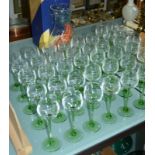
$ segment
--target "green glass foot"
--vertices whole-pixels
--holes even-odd
[[[128,107],[121,106],[123,107],[119,107],[118,111],[119,115],[125,117],[129,117],[133,116],[134,112],[132,108]]]
[[[52,152],[59,150],[61,146],[60,141],[56,138],[52,137],[54,138],[48,138],[43,141],[42,145],[43,149],[47,151]]]
[[[28,102],[28,98],[26,94],[21,94],[23,95],[18,96],[18,100],[21,102]]]
[[[32,125],[33,129],[40,130],[47,128],[46,127],[46,123],[44,119],[39,117],[35,119],[32,123]]]
[[[134,105],[136,108],[144,110],[145,108],[145,100],[141,99],[138,99],[134,101]]]
[[[87,121],[83,124],[83,128],[87,131],[96,132],[100,130],[101,129],[101,125],[96,121],[92,120],[88,121]]]
[[[36,112],[36,105],[34,104],[30,104],[26,106],[25,106],[23,110],[25,114],[30,115],[37,113]]]
[[[111,113],[110,114],[108,113],[104,113],[102,119],[103,117],[103,120],[105,123],[112,124],[116,122],[117,118],[115,114]]]
[[[18,83],[14,83],[14,84],[10,86],[10,89],[13,91],[20,91],[20,88],[21,84],[17,82]]]
[[[83,115],[85,111],[83,107],[81,109],[77,110],[74,112],[75,116],[79,116]]]
[[[131,97],[132,96],[132,92],[133,91],[124,89],[119,92],[119,96],[124,97]],[[123,95],[126,94],[126,91],[128,91],[128,95]]]
[[[58,123],[64,122],[67,118],[65,114],[63,112],[59,112],[57,116],[57,117],[52,120],[53,122]]]
[[[80,131],[77,129],[70,129],[66,131],[64,137],[65,135],[65,139],[70,142],[73,143],[75,143],[79,141],[83,138],[83,136],[81,132],[82,131]]]

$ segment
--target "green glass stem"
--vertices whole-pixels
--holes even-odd
[[[68,115],[70,127],[71,129],[75,129],[74,123],[73,123],[75,119],[74,112],[75,111],[68,111]]]
[[[123,90],[123,94],[124,98],[123,96],[124,104],[124,110],[128,110],[128,102],[129,98],[130,88],[126,88]]]
[[[91,103],[87,103],[87,107],[88,113],[89,121],[93,121],[93,111],[94,113],[93,103],[90,108],[89,105]]]
[[[111,104],[113,95],[112,94],[110,95],[105,95],[105,97],[106,101],[105,99],[106,106],[107,114],[109,114],[110,117],[111,113],[110,111],[111,107]]]
[[[51,117],[49,115],[46,119],[47,130],[48,138],[52,138],[53,137],[52,133],[51,124]]]
[[[124,88],[123,91],[123,97],[125,98],[129,98],[130,90],[130,88]]]
[[[143,94],[144,92],[144,88],[145,90],[144,86],[140,88],[140,91],[143,92],[139,94],[139,99],[142,100],[143,100],[144,96]]]
[[[123,104],[124,102],[124,107],[123,108],[124,110],[128,110],[128,102],[129,98],[127,97],[122,99],[124,100]]]

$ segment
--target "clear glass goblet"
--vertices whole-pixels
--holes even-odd
[[[106,104],[106,108],[107,112],[103,114],[103,119],[105,123],[115,123],[117,119],[116,115],[110,111],[111,107],[111,103],[112,101],[113,95],[118,94],[119,91],[121,86],[120,83],[120,81],[118,77],[114,75],[109,75],[106,77],[105,78],[102,85],[104,95],[104,99]]]
[[[54,66],[49,63],[45,64],[44,64],[38,67],[38,77],[42,82],[43,83],[47,86],[49,78],[53,77],[54,75],[55,77],[55,70]]]
[[[88,114],[89,120],[85,122],[84,122],[83,126],[86,131],[96,132],[100,130],[101,126],[98,122],[94,120],[93,116],[94,108],[96,104],[99,105],[98,103],[101,101],[102,97],[102,90],[99,83],[95,83],[96,82],[92,83],[87,83],[84,90],[84,98],[87,105]]]
[[[98,51],[92,51],[90,54],[90,61],[97,64],[101,66],[105,59],[105,53],[103,50],[102,52]]]
[[[31,58],[39,56],[39,50],[36,50],[38,49],[33,47],[27,46],[23,47],[20,49],[20,54],[22,55],[23,59],[27,60],[29,62]]]
[[[139,95],[139,99],[135,100],[134,102],[134,106],[139,109],[143,109],[144,111],[145,107],[145,95],[144,97],[145,91],[145,64],[144,63],[140,63],[139,69],[138,70],[139,80],[138,85],[138,89],[141,91]]]
[[[84,73],[84,77],[87,81],[92,82],[98,81],[100,79],[101,75],[101,68],[98,64],[94,63],[90,63],[90,64],[86,66]]]
[[[18,73],[21,69],[23,66],[24,61],[22,60],[21,56],[18,56],[17,59],[12,60],[11,65],[11,71],[13,76],[14,82],[12,86],[11,85],[11,90],[15,91],[19,91],[21,86],[20,82],[18,80]]]
[[[49,78],[48,83],[48,95],[50,100],[51,98],[50,94],[54,96],[51,97],[54,97],[55,95],[55,97],[58,102],[59,103],[61,104],[62,103],[63,94],[66,88],[65,80],[60,75],[56,75],[54,76]],[[60,110],[56,118],[52,120],[56,123],[60,123],[65,121],[66,120],[66,116],[64,112]],[[59,105],[61,106],[62,106],[62,105]]]
[[[24,111],[24,113],[29,115],[36,114],[36,109],[37,105],[41,99],[46,97],[47,91],[47,89],[45,85],[41,83],[35,82],[37,83],[31,84],[30,83],[27,87],[27,95],[29,99],[28,104],[29,105],[25,106]],[[37,115],[35,119],[32,122],[32,127],[35,129],[40,130],[45,128],[45,121],[42,119],[44,118],[42,118]]]
[[[66,90],[67,88],[66,92],[74,93],[75,91],[80,93],[83,94],[84,89],[85,79],[83,75],[83,73],[80,69],[76,68],[74,68],[74,70],[68,74],[67,81],[67,86]],[[85,110],[84,111],[84,107],[83,107],[78,110],[74,112],[76,116],[80,116],[84,114]]]
[[[36,79],[36,72],[33,70],[29,68],[31,67],[25,67],[21,69],[18,73],[18,80],[21,85],[22,85],[21,88],[21,95],[19,97],[19,101],[24,102],[26,101],[27,103],[28,99],[27,95],[26,90],[28,84],[35,83]]]
[[[59,150],[61,146],[61,144],[59,140],[60,139],[58,139],[52,135],[51,124],[51,119],[56,117],[59,112],[60,107],[59,106],[58,102],[57,101],[47,102],[47,101],[45,98],[44,100],[40,102],[37,106],[37,112],[39,116],[44,118],[46,122],[47,131],[48,135],[48,138],[45,139],[42,144],[43,149],[47,151],[52,152]]]
[[[70,129],[67,130],[64,135],[66,140],[72,143],[75,143],[79,141],[83,138],[83,136],[82,132],[75,127],[74,123],[75,117],[74,113],[75,111],[80,109],[81,107],[82,109],[83,103],[83,99],[81,94],[79,95],[78,95],[74,93],[75,94],[69,94],[63,98],[63,105],[68,114],[68,117],[70,125]]]
[[[104,73],[108,75],[117,73],[119,69],[119,64],[117,59],[110,58],[106,58],[108,59],[105,59],[104,63],[103,61],[102,69]]]
[[[130,92],[131,88],[135,88],[137,86],[139,78],[138,75],[137,71],[133,70],[129,71],[127,70],[123,72],[121,76],[120,80],[122,87],[123,91],[121,92],[123,92],[123,96],[122,96],[124,101],[124,105],[120,107],[119,107],[118,111],[119,115],[126,117],[131,117],[134,113],[133,109],[132,108],[128,106],[128,101],[130,96]]]
[[[83,52],[79,52],[75,54],[74,59],[74,66],[82,70],[83,72],[85,68],[85,66],[89,64],[89,59],[88,55],[81,53]]]

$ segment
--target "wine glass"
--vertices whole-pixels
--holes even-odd
[[[144,63],[140,63],[138,71],[139,79],[138,88],[139,88],[141,92],[140,91],[139,99],[135,100],[134,102],[134,106],[139,109],[143,109],[144,111],[145,107],[145,99],[144,95],[145,87],[145,64]]]
[[[95,104],[99,104],[97,103],[100,102],[102,98],[102,90],[99,83],[98,83],[92,82],[94,83],[88,83],[85,85],[84,94],[84,98],[87,105],[87,107],[89,119],[88,121],[84,122],[83,126],[86,131],[89,131],[96,132],[100,130],[101,126],[98,122],[94,120],[93,116],[94,108]]]
[[[92,51],[90,54],[90,61],[97,64],[101,66],[103,62],[105,59],[105,53],[102,49],[102,51]]]
[[[77,90],[78,90],[82,93],[83,93],[85,81],[85,79],[83,75],[83,72],[79,69],[75,67],[74,67],[73,71],[68,74],[67,79],[67,86],[69,87],[73,87]]]
[[[137,86],[138,82],[139,79],[138,74],[136,70],[127,70],[123,72],[121,76],[120,80],[122,87],[123,91],[121,92],[123,92],[122,96],[124,101],[124,105],[120,107],[119,106],[118,112],[121,116],[126,117],[131,117],[134,113],[133,109],[132,108],[128,106],[128,102],[130,95],[130,93],[129,93],[131,89],[131,88],[135,88]]]
[[[49,63],[45,64],[44,64],[38,67],[38,77],[42,82],[43,83],[47,86],[48,80],[50,77],[55,76],[55,70],[54,66]]]
[[[16,57],[18,58],[15,57],[13,57],[17,59],[13,59],[11,65],[11,70],[13,77],[14,81],[15,81],[13,85],[11,86],[11,90],[15,91],[19,91],[21,86],[20,82],[18,80],[18,73],[23,66],[24,61],[22,60],[21,56]]]
[[[68,73],[72,71],[73,70],[73,66],[72,62],[68,59],[62,59],[64,60],[60,60],[57,64],[57,70],[60,76],[64,78],[65,80],[67,77]]]
[[[36,57],[39,55],[39,50],[36,50],[38,49],[30,46],[24,46],[26,47],[22,47],[20,50],[20,54],[22,55],[23,59],[27,60],[29,62],[31,58]]]
[[[81,52],[77,52],[74,57],[74,66],[82,70],[83,72],[85,68],[85,66],[89,64],[89,58],[87,54],[84,54],[80,51]]]
[[[37,82],[36,83],[30,84],[27,86],[27,95],[29,99],[28,104],[24,109],[24,113],[31,115],[32,114],[36,114],[36,109],[37,105],[41,99],[46,97],[47,91],[47,89],[45,85],[41,83]],[[36,119],[34,119],[32,123],[32,127],[35,129],[40,130],[45,128],[45,122],[41,117],[37,116]]]
[[[120,65],[123,70],[130,70],[134,69],[137,65],[137,61],[135,56],[131,54],[123,53],[123,55],[120,61]]]
[[[101,71],[101,67],[97,64],[95,63],[91,63],[87,66],[86,67],[84,72],[84,76],[87,81],[91,83],[92,81],[92,83],[95,82],[100,82],[101,75],[102,75]],[[93,108],[95,109],[99,108],[100,104],[99,102],[96,102],[96,104],[94,104]]]
[[[21,69],[20,70],[18,73],[18,80],[21,85],[22,85],[21,90],[21,96],[20,94],[19,99],[22,103],[22,101],[28,101],[28,98],[26,93],[26,89],[27,85],[31,83],[35,83],[36,79],[36,72],[34,70],[30,69],[30,67],[28,66],[26,66]]]
[[[118,93],[120,89],[121,85],[120,84],[119,78],[117,76],[113,75],[109,75],[106,77],[105,78],[102,85],[104,95],[104,99],[106,104],[106,108],[107,112],[103,114],[103,118],[104,122],[109,123],[115,123],[117,119],[116,115],[110,111],[111,107],[111,104],[113,95]]]
[[[79,69],[75,67],[74,66],[74,70],[68,74],[67,81],[67,85],[66,92],[74,93],[75,91],[80,93],[83,94],[85,82],[85,79],[83,75],[83,72]],[[85,111],[83,107],[78,110],[73,113],[77,116],[80,116],[84,114]]]
[[[63,94],[66,88],[66,84],[64,78],[59,75],[56,74],[55,76],[49,78],[48,82],[47,86],[48,85],[48,98],[51,99],[53,98],[53,97],[57,99],[55,100],[59,101],[57,102],[60,103],[61,105],[62,101]],[[65,121],[66,120],[66,116],[64,112],[60,110],[56,118],[55,116],[55,119],[52,120],[56,123],[60,123]],[[51,97],[49,94],[52,94],[53,95],[52,98]]]
[[[99,80],[101,76],[101,68],[98,64],[91,62],[90,64],[86,66],[84,73],[84,75],[85,79],[89,81],[90,82],[92,82],[99,81]]]
[[[45,64],[47,60],[46,60],[45,56],[41,55],[37,55],[39,56],[33,57],[30,58],[30,62],[31,66],[33,69],[34,70],[37,72],[39,66],[41,66]]]
[[[104,62],[103,61],[102,69],[104,73],[108,75],[117,73],[119,68],[119,64],[117,59],[111,58],[106,58]]]
[[[83,135],[81,131],[76,128],[74,124],[75,118],[74,112],[79,109],[82,108],[83,104],[83,99],[81,93],[80,95],[77,93],[73,93],[69,94],[68,92],[68,96],[67,94],[63,99],[63,105],[68,114],[69,121],[70,125],[70,129],[67,130],[64,135],[66,140],[70,142],[75,143],[79,141],[83,138]]]
[[[45,139],[42,144],[44,150],[51,152],[58,151],[56,150],[60,149],[61,145],[60,141],[55,137],[52,135],[51,124],[51,119],[56,117],[59,112],[60,107],[57,101],[53,101],[49,102],[48,103],[46,99],[42,99],[44,100],[40,100],[42,101],[38,103],[37,108],[37,112],[39,116],[44,118],[46,122],[48,136],[49,137]]]
[[[124,55],[121,60],[120,63],[121,68],[123,72],[126,72],[128,69],[128,71],[135,70],[136,71],[137,66],[138,68],[136,57],[134,55],[128,54],[127,56],[124,52]],[[119,94],[122,98],[123,97],[125,92],[122,91],[127,91],[123,89],[119,92]],[[128,97],[131,97],[132,95],[132,93],[130,89],[128,91]]]

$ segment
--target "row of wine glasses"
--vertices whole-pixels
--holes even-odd
[[[49,151],[57,151],[61,146],[61,142],[51,133],[51,122],[60,123],[66,121],[68,117],[70,128],[64,133],[65,139],[71,142],[79,142],[83,137],[82,132],[76,128],[75,120],[76,116],[83,115],[86,107],[88,114],[88,120],[84,120],[83,127],[86,131],[96,132],[101,129],[101,124],[94,119],[94,111],[99,108],[101,102],[105,103],[106,112],[102,116],[103,121],[107,123],[113,123],[117,122],[117,116],[111,110],[111,105],[115,100],[117,94],[123,98],[123,105],[118,108],[118,114],[124,117],[131,117],[134,113],[132,108],[128,105],[129,99],[132,95],[132,88],[138,88],[141,92],[139,98],[134,102],[134,106],[139,109],[144,109],[145,107],[144,95],[145,77],[145,69],[144,62],[139,62],[140,55],[135,52],[140,50],[137,37],[134,33],[125,32],[120,26],[116,25],[109,27],[101,24],[93,29],[91,33],[92,34],[80,35],[73,37],[70,44],[48,49],[39,49],[31,47],[25,47],[20,49],[14,57],[11,61],[11,70],[13,74],[15,82],[13,86],[14,90],[20,90],[21,94],[20,97],[20,102],[26,102],[27,104],[24,109],[24,113],[30,115],[35,115],[36,119],[32,122],[34,129],[43,129],[47,128],[48,134],[48,138],[43,143],[43,148]]]

